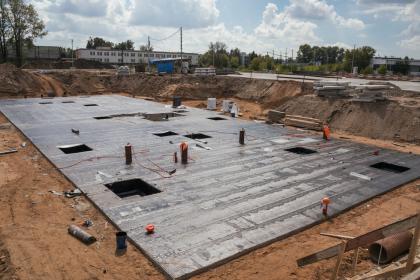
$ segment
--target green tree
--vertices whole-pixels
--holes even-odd
[[[351,67],[352,65],[356,67],[357,65],[358,69],[364,69],[369,66],[372,59],[376,52],[372,47],[368,46],[362,46],[364,47],[353,49],[355,50],[346,50],[344,56],[344,67],[346,71],[350,72],[352,71]]]
[[[4,62],[7,60],[7,44],[11,34],[10,22],[8,21],[8,17],[9,9],[7,5],[6,6],[7,2],[6,0],[0,0],[0,53],[1,61]]]
[[[14,45],[16,54],[16,58],[17,66],[21,66],[22,62],[23,52],[23,47],[25,43],[31,45],[35,38],[40,38],[46,35],[45,26],[43,22],[39,17],[37,12],[32,4],[27,4],[22,0],[9,0],[9,7],[8,20],[10,24],[12,33],[11,40]]]
[[[307,44],[305,44],[300,46],[297,54],[297,61],[301,63],[310,63],[313,59],[313,54],[311,46]]]
[[[262,62],[261,64],[262,60],[261,57],[257,56],[258,57],[255,57],[251,60],[250,67],[253,71],[259,71],[261,70]]]
[[[116,44],[114,48],[120,50],[134,50],[134,42],[130,40],[127,40],[127,41]]]
[[[363,68],[362,74],[366,75],[373,74],[373,68],[370,66],[366,67],[364,70]]]
[[[377,72],[382,75],[385,75],[387,72],[387,67],[385,65],[381,65],[378,69]]]
[[[94,38],[90,37],[87,43],[86,48],[89,49],[95,49],[99,47],[108,47],[113,48],[114,45],[115,44],[109,41],[104,40],[103,38],[97,37]]]
[[[232,68],[238,68],[240,64],[240,61],[238,57],[236,56],[231,56],[230,59],[230,64]]]
[[[396,73],[402,74],[403,75],[407,75],[409,72],[410,67],[409,62],[409,58],[406,56],[403,60],[399,61],[398,60],[394,66],[393,66],[392,70]]]

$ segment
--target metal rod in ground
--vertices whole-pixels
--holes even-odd
[[[125,152],[126,164],[129,165],[132,163],[132,146],[129,144],[128,143],[125,147]]]
[[[334,270],[334,271],[331,278],[332,280],[336,280],[338,276],[339,270],[344,254],[346,246],[346,242],[343,241],[340,245],[340,250]]]
[[[240,131],[239,136],[239,143],[242,145],[246,144],[245,143],[245,131],[243,127]]]

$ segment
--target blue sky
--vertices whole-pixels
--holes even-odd
[[[148,35],[154,39],[164,38],[173,33],[182,25],[184,33],[184,50],[192,52],[204,52],[211,41],[221,41],[226,43],[230,49],[237,47],[246,52],[254,50],[260,53],[274,52],[284,54],[287,48],[289,57],[293,48],[295,54],[300,44],[307,43],[313,45],[335,45],[351,48],[354,44],[358,46],[367,45],[374,47],[379,55],[396,56],[406,56],[420,58],[420,0],[276,0],[268,1],[262,0],[120,0],[30,0],[46,23],[49,34],[36,42],[40,44],[70,46],[70,39],[74,39],[75,47],[84,47],[89,36],[98,36],[113,41],[133,40],[137,47],[146,43]],[[179,47],[179,33],[166,40],[152,40],[152,44],[156,50],[178,51]]]

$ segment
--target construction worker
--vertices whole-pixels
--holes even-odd
[[[328,216],[328,205],[330,204],[330,200],[329,197],[324,197],[321,201],[322,214],[325,216]]]
[[[323,127],[323,139],[327,141],[330,139],[330,129],[327,124],[324,124]]]

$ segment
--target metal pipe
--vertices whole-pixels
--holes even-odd
[[[125,147],[125,152],[126,164],[129,165],[132,163],[132,146],[129,144],[128,143]]]
[[[412,233],[408,231],[392,235],[386,238],[380,240],[374,243],[369,246],[369,253],[371,258],[375,263],[382,264],[388,263],[403,253],[408,251],[413,237]]]
[[[84,243],[88,245],[89,245],[95,242],[96,240],[96,238],[75,225],[70,225],[68,229],[69,234],[70,234],[78,239]]]
[[[245,131],[243,127],[240,131],[239,136],[239,143],[242,145],[246,144],[245,143]]]

